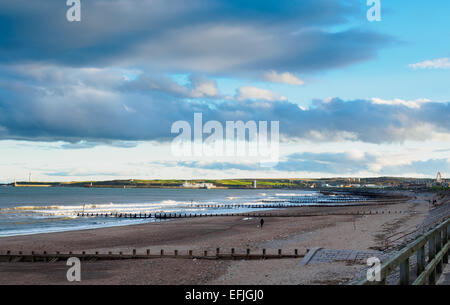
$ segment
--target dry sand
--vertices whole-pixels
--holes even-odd
[[[181,219],[157,223],[79,231],[43,234],[0,238],[0,251],[22,251],[27,254],[32,251],[63,252],[120,252],[129,253],[134,249],[143,254],[147,248],[154,252],[164,248],[166,252],[177,249],[181,253],[191,250],[199,254],[205,250],[212,251],[219,247],[222,252],[229,252],[231,247],[244,254],[246,247],[258,252],[265,247],[268,253],[276,253],[277,249],[283,249],[283,253],[292,252],[297,248],[301,254],[314,247],[360,250],[377,249],[384,247],[386,236],[410,230],[424,221],[429,209],[428,202],[432,194],[409,194],[410,198],[409,202],[386,206],[327,208],[297,208],[288,210],[295,212],[322,212],[391,211],[391,213],[362,216],[352,216],[280,217],[266,217],[263,230],[258,227],[259,219],[244,220],[244,217],[224,217]],[[144,260],[82,262],[82,284],[334,284],[346,282],[354,276],[364,265],[338,262],[299,266],[300,259],[281,259],[273,260],[239,261],[173,259],[151,259]],[[0,284],[67,284],[65,261],[55,263],[0,263]],[[395,215],[394,211],[403,211]]]

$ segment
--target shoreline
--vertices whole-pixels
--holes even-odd
[[[224,217],[177,219],[162,222],[65,232],[17,236],[13,237],[0,237],[2,253],[7,250],[28,253],[32,251],[49,253],[58,251],[62,253],[71,251],[75,253],[113,252],[131,253],[134,248],[139,253],[145,253],[146,249],[171,251],[178,250],[180,254],[191,250],[195,253],[206,251],[214,253],[217,247],[227,254],[232,247],[238,252],[245,253],[245,248],[258,253],[263,249],[267,249],[267,253],[276,253],[277,249],[283,249],[283,253],[293,252],[297,248],[300,254],[315,247],[368,251],[383,248],[385,237],[422,223],[428,214],[428,201],[431,194],[421,194],[409,193],[409,201],[387,206],[362,206],[346,207],[346,211],[380,211],[378,215],[326,215],[311,217],[265,217],[264,229],[257,227],[259,220],[254,218],[246,220],[242,217]],[[348,264],[344,262],[332,262],[324,264],[298,266],[300,259],[278,259],[251,261],[194,260],[165,259],[83,262],[83,284],[118,284],[122,283],[139,284],[300,284],[343,283],[350,279],[366,265],[363,264]],[[67,284],[65,277],[66,268],[63,261],[50,264],[36,263],[0,263],[0,272],[9,275],[0,280],[0,284],[17,283],[30,283]],[[315,212],[317,207],[288,209],[293,212]],[[342,210],[336,207],[321,207],[319,211],[330,213]],[[380,214],[388,209],[391,213]],[[401,215],[392,212],[403,211]],[[269,213],[279,213],[277,209]]]
[[[94,214],[89,216],[97,216],[96,220],[90,221],[86,223],[83,221],[75,220],[69,224],[63,221],[69,218],[76,218],[83,217],[79,214],[85,214],[79,211],[75,211],[71,214],[67,214],[63,217],[59,217],[51,218],[55,225],[48,226],[44,226],[42,230],[38,227],[29,227],[25,226],[16,228],[12,227],[9,229],[5,228],[4,232],[0,232],[0,237],[22,236],[63,232],[70,232],[74,231],[133,225],[137,223],[147,223],[162,220],[156,214],[167,213],[163,211],[154,212],[149,216],[139,221],[139,217],[132,217],[133,213],[117,212],[121,216],[114,219],[111,217],[106,217],[107,212],[99,210],[95,212],[96,204],[92,204],[94,207],[94,211],[87,210],[86,214]],[[182,210],[173,212],[181,217],[185,214],[201,215],[220,214],[243,214],[264,212],[281,209],[279,205],[290,205],[296,203],[285,202],[281,199],[271,202],[266,202],[262,196],[260,201],[252,203],[224,203],[219,200],[215,203],[197,203],[194,207],[206,210],[192,211],[185,212]],[[340,204],[339,202],[311,203],[307,201],[299,203],[305,207],[313,206],[322,207],[326,205]],[[23,206],[14,206],[6,209],[23,209],[28,208],[27,203]],[[312,192],[318,196],[321,192],[301,189],[300,192]],[[349,196],[356,196],[360,198],[361,193],[356,194],[352,192],[345,192]],[[47,208],[46,206],[41,207],[38,205],[35,207],[31,205],[30,208],[34,209]],[[260,189],[251,189],[251,193],[260,191]],[[267,208],[261,208],[261,204],[267,204]],[[62,208],[70,207],[70,205],[63,205]],[[239,190],[247,194],[248,190]],[[224,194],[220,191],[212,194]],[[369,195],[365,199],[372,199]],[[275,193],[279,190],[270,190]],[[53,204],[58,208],[57,203]],[[327,191],[326,195],[331,195]],[[106,205],[101,203],[98,205]],[[299,193],[299,190],[294,191]],[[361,201],[360,204],[365,204]]]

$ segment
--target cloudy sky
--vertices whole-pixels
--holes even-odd
[[[380,176],[403,176],[434,177],[439,169],[445,177],[450,175],[450,2],[445,0],[381,1],[381,22],[368,22],[366,15],[368,8],[365,0],[281,0],[275,1],[253,0],[81,0],[81,22],[67,22],[65,0],[0,0],[0,183],[27,179],[31,171],[33,180],[60,181],[124,178],[181,178]],[[202,113],[204,121],[279,121],[280,155],[278,164],[266,169],[252,158],[212,158],[175,156],[171,149],[173,123],[180,120],[193,121],[194,113]]]

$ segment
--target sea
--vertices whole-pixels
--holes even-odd
[[[246,205],[263,204],[270,205],[268,202],[285,201],[287,197],[292,199],[313,198],[321,198],[328,196],[315,191],[304,190],[218,189],[167,189],[145,188],[96,188],[50,187],[46,188],[34,187],[13,187],[5,186],[0,188],[0,237],[88,229],[146,223],[159,220],[154,218],[138,219],[94,217],[78,217],[76,213],[182,213],[201,214],[216,213],[214,214],[260,211],[267,209],[246,207]],[[224,208],[210,207],[204,205],[242,205],[238,208],[228,207]]]

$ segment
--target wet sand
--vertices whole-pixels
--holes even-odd
[[[120,227],[0,238],[0,250],[3,254],[7,249],[16,252],[21,251],[25,253],[36,252],[94,252],[107,253],[108,251],[129,253],[136,248],[139,253],[145,253],[146,248],[157,253],[161,248],[168,252],[178,250],[180,254],[191,250],[199,254],[206,250],[212,253],[218,248],[229,253],[231,248],[235,248],[237,252],[245,253],[246,248],[259,252],[264,248],[274,255],[281,248],[284,253],[293,252],[297,248],[301,254],[314,247],[360,250],[379,249],[384,246],[386,237],[415,227],[423,222],[428,213],[428,201],[434,194],[408,194],[412,197],[406,203],[384,206],[293,208],[282,212],[315,212],[328,213],[338,212],[387,211],[383,214],[362,216],[342,215],[333,215],[309,217],[266,217],[263,230],[258,227],[259,218],[244,220],[244,217],[213,217],[185,219]],[[82,284],[331,284],[344,283],[353,277],[364,265],[345,262],[338,262],[298,266],[300,259],[285,259],[245,261],[174,259],[161,259],[82,262]],[[0,284],[67,284],[65,262],[47,263],[22,263],[0,263]]]

